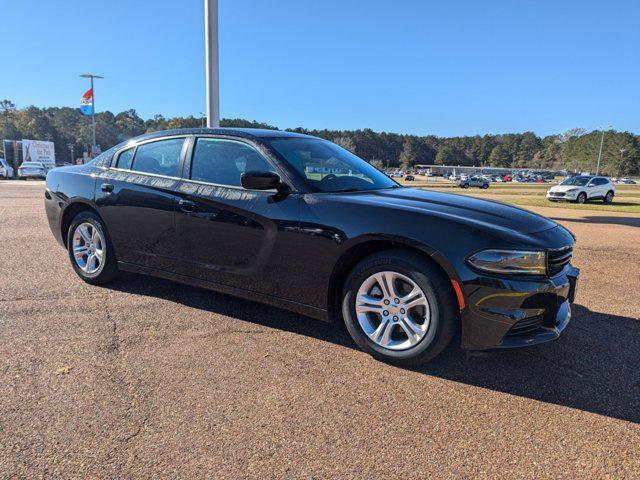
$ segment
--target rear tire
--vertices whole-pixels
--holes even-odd
[[[114,249],[106,227],[98,215],[88,211],[81,211],[72,221],[67,234],[67,249],[72,266],[79,277],[86,282],[92,284],[103,284],[111,281],[117,277],[119,273]]]
[[[459,323],[459,309],[457,300],[452,291],[449,278],[435,265],[417,253],[400,250],[389,250],[369,256],[356,265],[347,278],[343,292],[342,311],[346,326],[353,339],[363,351],[382,361],[398,365],[408,366],[422,364],[436,357],[454,339]],[[373,301],[376,306],[371,311],[369,302],[356,301],[363,298]],[[376,277],[388,284],[393,284],[394,288],[383,287]],[[391,294],[386,296],[383,289]]]

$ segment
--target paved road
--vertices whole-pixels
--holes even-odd
[[[640,273],[640,217],[558,209],[539,210],[574,230],[579,240],[574,263],[584,269],[574,319],[559,342],[522,351],[469,357],[454,347],[424,369],[408,370],[381,364],[356,349],[343,328],[275,309],[156,279],[127,275],[108,287],[92,287],[78,280],[48,229],[42,208],[42,183],[0,183],[0,478],[203,478],[543,478],[631,478],[640,476]]]

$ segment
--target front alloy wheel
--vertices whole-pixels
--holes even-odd
[[[416,283],[408,277],[397,272],[389,271],[382,271],[369,276],[361,285],[356,296],[356,311],[359,324],[362,329],[373,342],[382,347],[392,350],[403,350],[413,347],[423,339],[429,327],[430,313],[429,305],[424,293]]]
[[[345,282],[342,304],[342,314],[349,333],[361,349],[380,360],[400,365],[415,365],[424,363],[438,355],[452,341],[459,324],[459,311],[458,304],[449,279],[434,261],[417,252],[397,249],[380,252],[367,257],[354,267]]]

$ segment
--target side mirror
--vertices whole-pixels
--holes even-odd
[[[284,186],[278,174],[268,171],[249,171],[241,174],[241,183],[243,188],[255,190],[269,190],[274,189],[281,190]]]

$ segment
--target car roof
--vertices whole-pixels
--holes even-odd
[[[207,134],[232,136],[251,139],[270,138],[318,138],[300,133],[277,130],[250,128],[243,128],[221,127],[219,128],[193,128],[166,130],[157,131],[144,134],[131,140],[137,141],[167,136],[178,135],[205,135]]]

